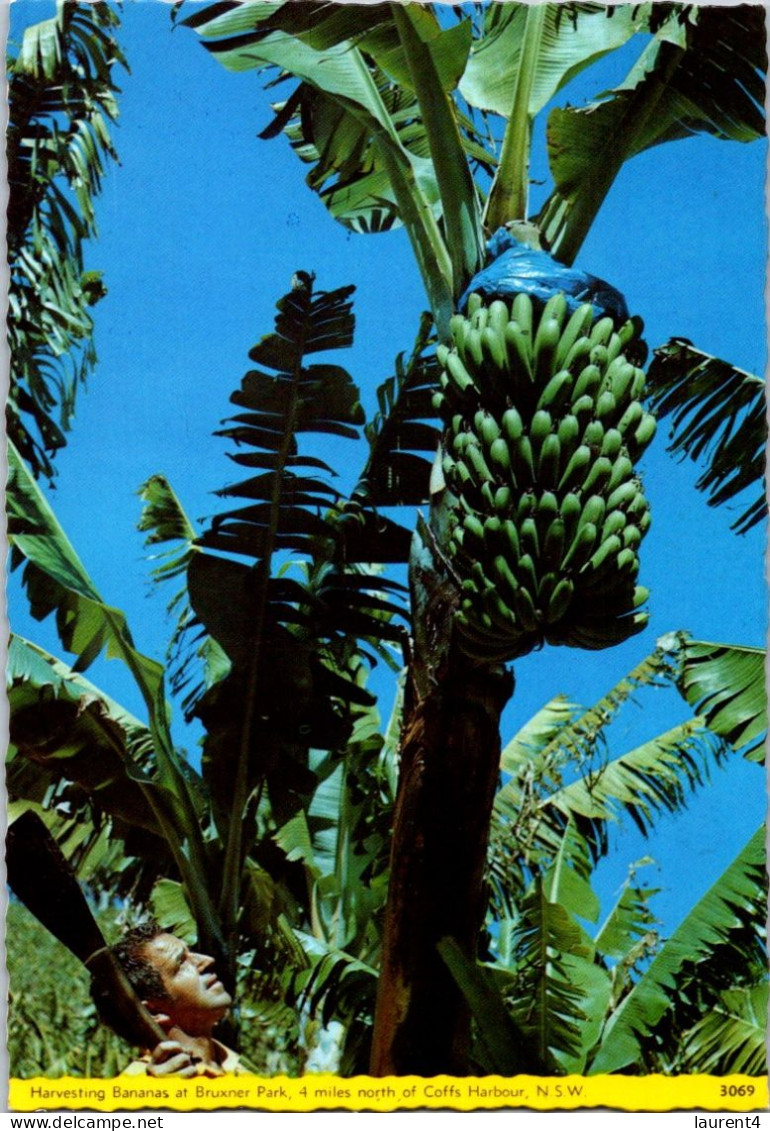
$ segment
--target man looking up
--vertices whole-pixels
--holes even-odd
[[[212,1031],[228,1012],[232,999],[213,969],[214,959],[192,951],[183,940],[162,930],[156,923],[149,923],[127,932],[123,939],[112,949],[138,996],[169,1037],[126,1068],[128,1074],[207,1076],[246,1072],[238,1055],[213,1037]],[[92,984],[92,991],[101,1015],[120,1035],[124,1035],[104,992]]]

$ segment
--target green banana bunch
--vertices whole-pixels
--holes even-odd
[[[452,347],[439,345],[437,354],[442,370],[434,404],[445,422],[442,465],[445,480],[456,501],[449,526],[448,549],[462,588],[456,622],[463,648],[480,662],[510,660],[546,642],[593,649],[608,647],[640,631],[646,623],[647,589],[637,584],[640,543],[650,524],[650,512],[634,465],[655,435],[656,420],[640,403],[645,374],[628,356],[643,356],[640,319],[630,319],[618,327],[609,316],[596,317],[592,304],[583,304],[569,316],[565,296],[557,292],[544,306],[519,293],[510,304],[498,298],[486,305],[478,294],[470,295],[466,314],[451,318]]]

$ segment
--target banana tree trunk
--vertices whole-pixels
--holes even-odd
[[[467,955],[474,956],[484,912],[483,876],[492,806],[499,770],[500,748],[500,715],[513,690],[513,675],[501,667],[472,665],[451,642],[451,624],[457,595],[454,585],[442,579],[430,533],[424,526],[419,552],[413,555],[411,574],[416,640],[407,689],[382,966],[378,987],[371,1066],[372,1075],[467,1075],[470,1019],[465,1000],[436,949],[440,939],[453,938]]]

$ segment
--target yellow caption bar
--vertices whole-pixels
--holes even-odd
[[[349,1079],[319,1075],[300,1078],[235,1076],[191,1079],[124,1076],[103,1080],[66,1077],[10,1080],[10,1107],[12,1111],[93,1110],[106,1112],[163,1109],[183,1112],[232,1108],[285,1112],[305,1112],[333,1109],[383,1112],[424,1108],[469,1111],[480,1109],[525,1108],[543,1111],[603,1107],[629,1111],[651,1112],[684,1109],[737,1112],[761,1110],[768,1107],[768,1080],[740,1075],[722,1077],[701,1075],[679,1076],[509,1077],[456,1078],[447,1076],[374,1078],[361,1076]]]

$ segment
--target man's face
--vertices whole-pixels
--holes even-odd
[[[214,960],[210,957],[192,952],[184,942],[173,935],[161,933],[142,947],[141,955],[156,968],[162,979],[166,995],[165,1000],[148,1002],[151,1012],[166,1014],[173,1024],[191,1036],[208,1035],[215,1024],[225,1016],[232,1001],[231,997],[212,969]]]

